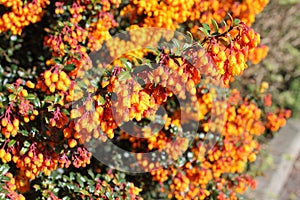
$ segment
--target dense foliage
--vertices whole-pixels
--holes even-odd
[[[264,82],[244,97],[237,89],[230,89],[235,77],[242,75],[248,66],[247,62],[257,63],[266,56],[268,48],[260,44],[260,35],[250,27],[258,13],[267,5],[267,0],[242,1],[228,0],[176,0],[154,1],[86,0],[62,1],[38,0],[28,1],[16,0],[0,0],[0,82],[0,114],[1,126],[0,151],[1,197],[11,199],[116,199],[239,199],[248,187],[255,188],[255,180],[247,172],[250,164],[255,161],[260,149],[260,138],[271,135],[284,125],[291,114],[289,110],[273,109],[271,98],[267,93],[268,83]],[[99,161],[98,150],[87,148],[92,140],[104,145],[110,141],[134,154],[134,164],[143,173],[133,174],[134,170],[122,170],[114,169]],[[122,129],[122,124],[132,122],[134,127],[143,127],[140,132],[144,136],[131,134]],[[98,52],[99,59],[110,61],[107,65],[99,64],[95,66],[89,56],[94,52]],[[108,155],[115,167],[124,159]],[[134,76],[143,77],[144,84],[132,84]],[[139,152],[149,153],[158,152],[154,157],[143,157]],[[183,41],[175,30],[189,36]],[[158,127],[147,126],[153,119],[157,122]],[[118,33],[126,30],[128,35],[121,37]],[[192,135],[193,141],[183,136],[187,133]],[[179,106],[180,102],[186,102],[185,109]],[[152,44],[152,48],[147,48],[141,44]],[[158,112],[161,104],[165,114]],[[168,30],[169,35],[164,35],[162,30]],[[161,43],[163,36],[168,45]],[[150,27],[156,27],[156,33]],[[105,56],[101,57],[104,48]]]

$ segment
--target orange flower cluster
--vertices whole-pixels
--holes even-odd
[[[276,113],[267,113],[267,122],[266,127],[273,132],[274,132],[278,131],[281,127],[285,126],[286,122],[286,118],[289,118],[291,115],[291,111],[289,110],[280,110]]]
[[[15,83],[7,86],[8,90],[10,93],[11,101],[4,114],[0,116],[1,122],[0,128],[1,132],[5,137],[6,138],[14,137],[18,134],[20,126],[20,122],[21,116],[23,119],[21,120],[27,123],[34,120],[35,118],[39,113],[37,110],[33,109],[33,106],[30,101],[26,99],[28,96],[28,92],[22,85],[21,87],[22,81],[23,80],[19,79]]]
[[[212,180],[218,187],[219,192],[218,199],[237,199],[236,194],[242,194],[250,185],[253,189],[256,185],[253,178],[243,175],[248,162],[255,162],[256,155],[260,148],[258,141],[255,138],[265,132],[265,126],[262,120],[261,111],[257,106],[246,99],[243,99],[237,91],[233,90],[229,99],[225,119],[226,122],[221,134],[222,136],[222,143],[216,145],[210,149],[206,149],[205,145],[201,142],[200,138],[196,140],[196,145],[192,145],[191,151],[194,156],[183,166],[177,169],[172,167],[151,172],[153,179],[161,183],[165,182],[172,177],[172,183],[167,191],[169,198],[175,197],[177,199],[193,199],[197,197],[200,199],[204,199],[209,196],[212,191],[207,190],[207,186]],[[225,178],[229,172],[235,177],[233,181],[231,178]],[[168,137],[160,137],[162,145]],[[224,187],[228,189],[230,195],[225,195],[226,192]],[[235,180],[239,184],[232,184]],[[289,117],[287,114],[281,117]],[[208,133],[210,130],[204,131]]]
[[[93,6],[99,6],[87,3],[87,4],[80,2],[73,2],[72,6],[64,5],[64,2],[56,2],[56,9],[55,11],[58,16],[65,15],[67,11],[71,14],[70,22],[74,25],[69,28],[66,25],[63,29],[61,35],[54,37],[46,38],[46,44],[55,51],[59,49],[63,52],[65,48],[69,45],[75,50],[85,52],[85,48],[88,47],[92,51],[99,50],[103,41],[104,41],[110,37],[109,31],[108,30],[117,26],[118,25],[114,19],[113,15],[109,13],[108,7],[109,8],[113,5],[117,8],[120,2],[118,0],[111,2],[107,1],[103,1],[101,8],[98,12],[90,17],[91,23],[84,27],[84,31],[78,24],[82,21],[84,13],[86,10],[90,11],[94,9]],[[78,46],[78,44],[87,40],[87,36],[88,38],[87,45]],[[63,6],[67,6],[67,10],[66,10],[64,10]],[[63,35],[63,41],[61,38]]]
[[[178,93],[180,98],[185,98],[185,93],[182,89],[182,85],[186,85],[191,94],[195,95],[196,91],[194,87],[196,82],[200,79],[199,71],[191,65],[183,64],[180,67],[170,58],[167,65],[173,70],[164,69],[163,67],[159,67],[150,74],[147,75],[147,79],[152,81],[154,76],[155,78],[154,82],[160,83],[161,86],[153,87],[153,83],[143,89],[138,83],[132,84],[132,79],[120,80],[118,78],[119,73],[124,73],[121,68],[116,67],[114,76],[109,79],[102,82],[102,90],[106,90],[109,92],[114,92],[118,98],[117,102],[109,100],[105,96],[105,104],[101,105],[97,102],[98,98],[103,99],[101,95],[92,97],[95,101],[88,100],[85,105],[72,110],[71,113],[71,118],[76,120],[75,131],[83,133],[83,141],[90,139],[89,134],[93,133],[94,136],[99,136],[99,130],[96,129],[98,124],[100,123],[102,131],[107,134],[109,138],[112,138],[114,129],[123,122],[134,119],[139,121],[143,118],[153,116],[159,105],[167,100],[167,97],[171,95],[171,91]],[[79,92],[77,87],[77,92],[72,95],[75,96],[82,96],[83,92]],[[88,80],[83,79],[82,81],[86,83],[90,87]],[[177,73],[183,74],[184,70],[185,72],[183,77],[178,76]],[[177,60],[177,62],[184,62],[181,60]],[[92,86],[89,91],[93,91]],[[167,91],[164,87],[168,87]],[[123,119],[121,121],[117,119]]]
[[[190,0],[186,1],[180,0],[175,0],[171,1],[169,0],[157,2],[158,1],[148,1],[147,3],[141,0],[133,0],[121,11],[121,15],[129,18],[131,25],[136,23],[140,26],[145,27],[161,27],[174,30],[179,28],[180,24],[187,22],[198,23],[196,22],[205,23],[211,23],[211,19],[215,19],[219,22],[224,19],[228,12],[232,10],[233,17],[242,19],[247,25],[251,25],[254,21],[257,14],[261,12],[268,2],[268,0],[259,0],[251,1],[222,0],[218,1],[210,0]]]
[[[98,14],[96,22],[92,23],[89,28],[89,32],[88,39],[89,37],[89,42],[87,46],[89,47],[91,51],[99,50],[101,46],[102,43],[106,40],[111,37],[108,30],[118,25],[111,14],[102,12]]]
[[[255,138],[265,132],[264,124],[261,121],[261,110],[255,104],[243,99],[237,91],[233,91],[231,95],[225,117],[226,122],[222,134],[223,140],[223,145],[214,148],[208,151],[205,157],[203,153],[204,148],[194,148],[191,150],[195,156],[195,160],[188,164],[184,171],[186,175],[180,175],[180,178],[175,178],[173,184],[170,185],[171,192],[169,194],[169,198],[174,197],[178,199],[186,198],[191,199],[198,197],[205,198],[211,194],[207,189],[207,184],[211,181],[217,182],[219,181],[224,182],[221,176],[226,173],[231,173],[236,174],[243,173],[248,162],[253,162],[256,158],[256,154],[259,149],[259,145]],[[164,132],[159,132],[155,135],[146,139],[148,151],[160,149],[168,150],[167,146],[170,141]],[[151,171],[154,180],[162,183],[177,174],[179,177],[180,171],[168,169],[161,169],[163,170]],[[212,110],[212,98],[213,90],[198,97],[202,107],[202,116],[204,116]],[[254,186],[253,179],[238,178],[240,180],[238,186],[232,186],[231,199],[236,192],[241,193],[245,191],[248,185]],[[187,73],[186,77],[190,77],[187,70],[189,66],[181,60],[174,61],[170,58],[167,65],[171,68],[180,72],[182,67],[184,67],[182,71]],[[122,139],[128,139],[132,144],[133,148],[139,148],[143,147],[144,140],[137,140],[133,137],[123,135]],[[158,164],[138,157],[141,166],[148,170],[155,168]],[[167,123],[166,127],[169,127],[170,125],[180,127],[178,119],[175,114],[174,119],[166,119]],[[131,91],[129,87],[125,90],[120,89],[119,93],[119,97],[130,97],[130,95],[120,95],[125,91]],[[158,73],[163,69],[159,67],[157,69],[158,75],[154,69],[153,74],[158,78],[165,73]],[[203,127],[204,132],[209,132],[212,128],[207,128],[205,123]],[[151,130],[144,129],[144,135],[151,135]],[[180,83],[180,80],[166,81],[166,84],[171,83]],[[161,91],[155,99],[163,98]],[[126,102],[130,103],[130,99],[123,101],[123,98],[121,98],[120,103]],[[201,168],[197,167],[199,162],[201,162]],[[173,144],[172,150],[177,149]],[[168,152],[168,155],[172,156],[172,152]],[[182,65],[176,65],[178,61]],[[196,186],[202,185],[201,189]],[[168,76],[168,80],[173,76]],[[151,94],[156,94],[156,92],[151,92]],[[129,109],[133,106],[129,104]],[[201,116],[198,120],[203,120]],[[198,73],[192,72],[193,75]],[[176,85],[173,91],[176,90]],[[169,96],[166,93],[165,97]],[[131,84],[124,84],[127,86]]]
[[[130,36],[130,40],[126,40],[126,38],[121,38],[125,35],[120,34],[113,38],[106,41],[105,46],[108,50],[109,54],[113,58],[115,58],[112,64],[115,66],[119,66],[125,69],[125,65],[118,58],[120,57],[128,59],[130,61],[136,61],[136,58],[142,58],[150,52],[155,53],[146,47],[153,47],[157,46],[160,40],[166,41],[170,41],[174,35],[174,31],[158,29],[145,28],[141,28],[137,25],[133,25],[128,28],[128,35]],[[103,57],[108,56],[108,55],[103,55]],[[108,67],[110,66],[106,66],[106,68]],[[102,67],[104,66],[99,66]]]
[[[150,1],[146,2],[141,0],[134,0],[127,6],[121,11],[121,15],[126,16],[127,14],[130,20],[131,24],[138,20],[139,25],[146,27],[162,27],[174,30],[178,27],[179,23],[183,23],[183,22],[187,21],[190,16],[194,3],[194,1],[184,1],[180,0],[170,1],[163,1],[159,2],[155,1]],[[144,18],[140,19],[140,16],[145,16]]]
[[[62,28],[62,32],[55,36],[51,35],[50,36],[45,38],[45,42],[44,44],[45,46],[49,46],[53,51],[53,56],[63,56],[68,52],[70,51],[71,55],[79,52],[85,52],[85,48],[81,46],[80,47],[80,43],[85,42],[87,38],[88,34],[88,32],[79,26],[75,24],[73,24],[73,26],[64,25]]]
[[[100,137],[103,139],[106,137],[100,133],[99,126],[100,124],[101,129],[109,138],[113,138],[114,134],[113,135],[113,130],[117,127],[116,123],[113,119],[113,115],[111,110],[109,106],[110,104],[109,102],[104,105],[97,105],[95,101],[90,99],[85,102],[85,105],[77,108],[73,108],[70,115],[71,119],[75,119],[74,130],[76,131],[74,134],[75,139],[80,139],[81,143],[85,142],[90,140],[92,136],[97,139]]]
[[[101,46],[102,42],[110,36],[108,30],[118,25],[114,20],[112,15],[106,10],[112,3],[116,8],[120,2],[114,1],[112,2],[104,2],[100,10],[90,17],[90,23],[85,26],[78,25],[82,22],[82,17],[86,11],[90,11],[93,10],[93,6],[80,2],[76,2],[71,5],[67,5],[63,2],[56,2],[56,15],[67,15],[67,13],[71,14],[71,20],[72,25],[64,24],[59,27],[61,30],[60,34],[55,34],[45,37],[45,41],[44,45],[48,46],[52,51],[53,58],[65,56],[69,57],[62,63],[58,66],[54,59],[48,60],[46,65],[53,66],[51,69],[46,71],[38,82],[37,89],[42,89],[42,91],[47,91],[47,87],[51,93],[58,91],[60,91],[62,96],[68,101],[77,100],[73,98],[79,99],[81,95],[74,97],[74,91],[78,87],[70,82],[72,82],[70,78],[79,78],[84,76],[86,71],[88,71],[91,67],[91,63],[87,63],[86,61],[88,57],[87,50],[98,50]],[[62,66],[73,66],[76,68],[68,74],[62,71]],[[58,74],[58,79],[56,82],[56,77]],[[54,80],[51,80],[53,76]]]
[[[68,121],[68,117],[65,113],[61,112],[59,107],[58,106],[54,112],[53,111],[53,116],[54,117],[50,118],[49,123],[51,127],[63,128],[67,123]],[[50,135],[49,133],[48,135]]]
[[[244,192],[248,187],[251,187],[253,190],[256,186],[256,182],[255,182],[252,177],[246,175],[242,176],[243,175],[236,177],[231,181],[227,181],[226,179],[222,178],[219,179],[218,183],[219,183],[217,187],[221,191],[225,184],[226,185],[231,189],[235,188],[235,189],[237,192],[232,191],[232,189],[229,193],[228,191],[221,192],[220,193],[217,197],[218,200],[237,200],[239,199],[238,194],[240,194]]]
[[[269,0],[260,0],[252,1],[248,0],[245,0],[241,1],[237,1],[233,4],[231,9],[234,17],[238,17],[240,19],[248,25],[251,25],[255,20],[255,16],[261,12],[267,4],[268,4]]]
[[[5,151],[3,148],[1,149],[0,150],[0,157],[3,163],[5,163],[10,162],[12,157],[10,153]]]
[[[121,15],[128,17],[131,23],[131,26],[136,26],[136,22],[139,26],[146,27],[160,27],[174,30],[180,27],[181,23],[189,23],[196,24],[189,30],[196,35],[200,24],[196,22],[212,24],[211,19],[215,19],[219,23],[224,19],[229,11],[232,11],[232,16],[236,18],[242,18],[242,20],[245,24],[250,25],[254,22],[254,16],[262,11],[267,4],[269,0],[245,1],[236,1],[232,0],[220,1],[208,0],[202,1],[197,0],[181,1],[183,0],[163,1],[159,2],[153,1],[146,3],[144,1],[136,0],[130,3],[121,11]],[[243,34],[231,33],[233,37],[236,37],[238,41],[234,41],[234,44],[228,49],[229,39],[225,40],[227,44],[225,45],[220,42],[212,42],[220,44],[214,46],[214,53],[218,54],[217,65],[221,73],[224,74],[227,70],[229,73],[225,75],[227,84],[231,80],[233,75],[239,75],[247,66],[243,64],[247,61],[249,56],[255,64],[265,57],[268,51],[266,47],[257,48],[257,46],[260,42],[260,36],[251,29],[247,28],[245,30],[241,30]],[[230,56],[229,67],[227,67],[224,63]],[[247,26],[245,26],[240,29],[244,29]],[[247,36],[248,29],[250,30]],[[241,38],[240,35],[244,35]],[[221,52],[226,50],[226,52]]]
[[[2,118],[1,122],[2,128],[2,134],[7,138],[11,137],[10,136],[10,135],[14,137],[17,133],[19,129],[19,121],[16,117],[13,121],[11,121],[7,118]]]
[[[9,193],[8,198],[13,199],[21,200],[25,200],[25,198],[22,194],[18,194],[15,190],[16,190],[16,180],[13,175],[13,174],[9,172],[5,174],[7,175],[6,176],[10,178],[10,182],[9,180],[6,184],[6,187]]]
[[[90,164],[90,160],[92,155],[90,151],[89,153],[85,148],[78,147],[76,152],[72,156],[72,163],[76,168],[85,167],[86,167],[86,165]]]
[[[145,117],[149,118],[151,114],[157,110],[157,104],[155,104],[155,98],[150,96],[148,92],[142,90],[142,87],[136,84],[130,84],[130,80],[128,81],[114,81],[114,91],[119,99],[111,105],[115,108],[115,120],[119,122],[119,126],[123,120],[126,122],[135,118],[138,121]],[[122,120],[120,122],[118,119]]]
[[[53,93],[57,90],[58,91],[67,92],[67,91],[71,84],[71,80],[67,74],[63,71],[59,71],[59,66],[55,66],[54,68],[49,70],[45,71],[43,75],[43,79],[39,80],[36,86],[37,89],[41,89],[43,91],[47,91],[47,89],[52,93]]]
[[[3,14],[0,19],[0,33],[10,30],[14,35],[16,34],[20,35],[22,33],[22,29],[26,26],[27,26],[31,23],[35,23],[38,22],[43,14],[43,9],[47,7],[50,3],[50,1],[48,0],[36,0],[28,3],[24,3],[24,1],[20,0],[1,0],[0,3],[1,4],[6,7],[10,9],[10,11]]]
[[[67,168],[71,165],[76,168],[90,168],[92,153],[82,146],[92,140],[103,140],[112,139],[136,152],[142,150],[147,153],[156,151],[163,154],[167,158],[144,158],[139,153],[136,157],[137,164],[151,175],[152,179],[145,182],[159,183],[160,190],[168,199],[205,199],[216,196],[218,200],[235,199],[249,187],[255,188],[255,181],[244,173],[248,164],[255,161],[260,147],[257,138],[267,130],[274,132],[284,125],[290,114],[289,110],[265,115],[256,102],[243,97],[235,90],[231,91],[229,99],[218,98],[220,86],[229,86],[234,77],[241,75],[246,68],[248,59],[256,63],[267,55],[267,47],[259,45],[261,36],[248,26],[254,21],[254,17],[267,4],[267,0],[242,1],[230,0],[193,0],[185,1],[181,0],[149,1],[133,0],[124,4],[119,0],[87,1],[56,1],[53,20],[57,22],[45,29],[44,46],[48,47],[53,56],[46,63],[46,69],[39,77],[36,82],[17,80],[15,84],[8,85],[9,104],[1,117],[0,130],[5,139],[0,150],[0,162],[9,164],[15,172],[7,175],[12,179],[7,184],[8,189],[12,191],[10,198],[24,198],[13,191],[24,193],[30,189],[30,183],[41,173],[47,175],[58,168]],[[0,0],[4,6],[12,9],[0,18],[0,32],[11,30],[12,34],[20,34],[23,27],[36,22],[40,19],[50,1],[36,0],[26,4],[21,1]],[[138,27],[159,27],[175,30],[190,30],[199,40],[203,48],[195,51],[190,46],[180,55],[174,52],[179,49],[163,47],[156,52],[144,49],[148,46],[156,46],[161,40],[170,41],[174,36],[172,30],[166,35]],[[162,129],[143,127],[140,132],[145,138],[134,137],[119,129],[121,125],[131,121],[142,124],[147,120],[152,121],[155,119],[163,122]],[[101,63],[94,70],[88,52],[98,50],[104,46],[108,50],[108,55],[100,55],[103,60],[117,58],[106,66]],[[126,38],[119,37],[107,42],[113,28],[128,29],[130,41]],[[186,138],[182,138],[190,121],[198,121],[192,143]],[[139,199],[140,189],[130,182],[129,187],[128,199]],[[268,86],[265,82],[258,93],[264,97],[265,106],[270,106],[271,98],[263,93]],[[207,34],[197,29],[203,21],[211,27]],[[219,24],[219,30],[211,20],[213,17],[219,23],[224,17],[229,27]],[[243,22],[231,21],[226,17],[229,10],[233,17],[241,17]],[[161,105],[168,111],[156,119],[157,111]],[[109,181],[97,185],[94,193],[101,193],[101,185],[110,185]],[[146,63],[139,63],[144,60],[155,62],[156,66]],[[207,83],[205,77],[212,77],[217,79]],[[139,70],[140,65],[147,65],[146,70]],[[188,104],[180,108],[180,101]],[[88,76],[94,73],[93,80]],[[163,162],[172,164],[167,167]],[[44,127],[38,127],[42,121]],[[143,188],[147,194],[148,188]],[[151,171],[162,166],[159,170]],[[123,186],[116,189],[123,190]],[[172,163],[173,159],[179,162]]]
[[[34,179],[38,175],[42,172],[48,175],[54,170],[59,167],[63,167],[67,168],[72,163],[73,166],[77,168],[84,167],[90,163],[91,153],[84,148],[78,147],[74,152],[71,157],[66,155],[66,153],[58,154],[54,150],[49,150],[46,144],[40,143],[32,143],[28,148],[29,150],[25,153],[21,149],[28,144],[24,143],[23,147],[19,144],[10,147],[5,147],[5,144],[0,151],[0,155],[2,159],[2,162],[8,162],[12,161],[15,165],[18,170],[17,174],[15,175],[15,179],[13,179],[15,187],[11,187],[14,191],[16,189],[21,192],[25,192],[29,190],[30,185],[29,181]],[[6,148],[6,150],[2,149]]]
[[[226,85],[228,85],[233,76],[237,76],[241,74],[247,67],[246,63],[248,60],[250,52],[254,51],[260,42],[260,35],[254,32],[254,30],[250,28],[243,23],[236,29],[230,30],[231,40],[227,37],[215,38],[213,36],[207,46],[218,71],[220,74],[224,75],[224,81]]]
[[[137,187],[132,183],[130,185],[129,193],[128,195],[130,199],[142,200],[144,198],[142,198],[138,196],[139,194],[139,193],[143,190]]]
[[[25,155],[21,150],[21,146],[17,146],[5,147],[5,145],[1,148],[6,148],[6,155],[5,159],[8,161],[12,161],[18,169],[18,172],[15,177],[14,182],[16,189],[21,192],[26,192],[29,188],[29,180],[34,179],[41,171],[49,175],[50,171],[56,169],[55,165],[54,156],[56,154],[49,154],[45,159],[45,153],[41,147],[41,143],[36,146],[36,144],[32,144],[29,151]],[[1,149],[2,154],[5,149]],[[8,159],[8,155],[10,155],[9,157]],[[41,150],[37,149],[40,148]]]
[[[249,59],[253,64],[257,64],[267,56],[269,48],[267,46],[263,45],[256,47],[254,50],[250,51],[249,58]]]
[[[7,139],[0,151],[0,156],[2,163],[13,163],[18,170],[13,179],[16,189],[20,192],[25,192],[29,190],[30,186],[30,180],[36,179],[36,176],[43,172],[47,175],[58,167],[58,163],[62,167],[68,167],[71,163],[77,168],[85,166],[90,163],[91,153],[83,148],[76,148],[72,156],[67,157],[64,153],[61,155],[56,153],[55,151],[49,151],[46,144],[42,142],[36,142],[32,140],[33,139],[28,137],[29,141],[16,142],[11,145],[6,144],[12,139]],[[32,94],[28,94],[28,90],[22,86],[23,82],[19,78],[15,83],[7,86],[9,91],[11,92],[10,98],[11,98],[10,106],[6,110],[6,111],[1,117],[1,122],[0,129],[2,134],[7,138],[15,137],[17,141],[23,133],[19,131],[20,125],[25,126],[31,121],[35,121],[35,117],[39,115],[38,111],[34,109],[32,104],[27,98],[32,98]],[[68,121],[66,114],[60,111],[59,107],[56,108],[53,118],[50,119],[50,127],[63,128]],[[57,132],[51,132],[47,130],[46,135],[52,139],[57,137]],[[28,80],[24,85],[30,89],[33,89],[36,85],[29,81]],[[50,74],[51,80],[61,78],[63,73],[54,77]],[[54,150],[55,146],[53,142],[48,143]],[[11,193],[13,196],[18,194]],[[31,144],[28,142],[30,141],[34,142]]]

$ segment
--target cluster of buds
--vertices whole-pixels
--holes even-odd
[[[43,80],[39,80],[36,87],[39,89],[41,88],[42,91],[49,91],[53,94],[56,90],[57,91],[67,92],[67,91],[71,84],[71,80],[67,74],[63,71],[59,71],[57,67],[53,68],[55,69],[51,69],[44,72],[43,76]]]
[[[12,34],[16,34],[21,35],[22,31],[23,28],[31,23],[34,23],[39,22],[43,14],[43,9],[47,7],[50,3],[50,1],[48,0],[36,0],[32,2],[24,3],[24,1],[20,0],[2,0],[0,3],[11,10],[11,11],[3,14],[0,19],[0,33],[3,32],[10,30]]]

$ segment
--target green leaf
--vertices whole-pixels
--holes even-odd
[[[217,32],[218,34],[219,30],[218,23],[217,24],[216,20],[213,19],[211,20],[214,27],[215,32]]]
[[[226,30],[227,32],[229,28],[228,25],[225,20],[222,20],[221,25],[224,26],[225,26]]]
[[[55,95],[54,102],[54,103],[58,103],[60,100],[60,96],[59,95]]]
[[[94,79],[90,81],[91,85],[95,88],[96,88],[100,87],[98,86],[100,79],[99,77],[95,77]]]
[[[7,55],[5,55],[5,60],[6,58],[7,62],[11,63],[12,62],[11,58]]]
[[[91,185],[89,185],[88,189],[89,187],[89,192],[92,193],[96,192],[95,191],[95,186]]]
[[[8,144],[9,147],[13,146],[16,142],[16,140],[10,140],[10,142]]]
[[[198,29],[203,32],[205,35],[205,36],[209,36],[210,34],[209,33],[205,28],[201,27]]]
[[[64,174],[62,178],[64,182],[66,182],[70,181],[69,177],[65,175]]]
[[[24,136],[28,136],[29,134],[30,133],[26,130],[19,130],[20,133]]]
[[[53,61],[56,63],[61,63],[62,62],[62,58],[60,57],[55,57]]]
[[[84,196],[89,196],[90,194],[88,191],[84,190],[80,190],[80,193],[86,195]]]
[[[238,19],[234,19],[233,24],[233,26],[238,26],[240,24],[240,20]]]
[[[48,106],[47,108],[49,112],[53,112],[56,111],[56,108],[52,107],[54,106],[52,105]]]
[[[17,88],[17,93],[20,93],[23,89],[23,87],[21,86]]]
[[[183,46],[182,50],[184,51],[190,47],[191,45],[187,43],[186,42]]]
[[[188,34],[189,38],[189,43],[193,43],[193,39],[194,41],[192,33],[189,31],[185,32]]]
[[[48,101],[53,102],[54,100],[54,96],[46,96],[44,99],[44,101]]]
[[[1,176],[1,181],[5,182],[10,180],[10,178],[6,176]]]
[[[140,58],[134,55],[129,55],[134,58],[134,63],[140,64],[144,63],[143,59]]]
[[[25,98],[28,100],[33,100],[37,98],[36,95],[32,94],[27,94],[29,95]]]
[[[153,69],[152,63],[153,64],[150,59],[145,59],[145,65],[146,65],[151,69]],[[154,64],[155,64],[155,63],[154,62]]]
[[[1,183],[0,186],[0,198],[1,200],[4,199],[2,200],[6,199],[8,198],[5,198],[5,195],[9,193],[8,190],[5,189],[5,186],[7,186],[3,183]]]
[[[173,40],[172,38],[172,43],[173,41],[174,45],[178,51],[180,48],[180,44],[178,40],[174,38]]]
[[[6,88],[9,90],[10,90],[14,92],[15,91],[15,87],[11,84],[6,84]]]
[[[0,166],[0,174],[2,175],[4,175],[9,171],[9,167],[10,168],[8,164],[4,164]]]
[[[84,187],[84,182],[86,182],[86,181],[83,176],[82,177],[79,173],[76,177],[77,182],[79,183],[80,187]]]
[[[156,63],[159,63],[161,58],[160,55],[157,55],[155,59]]]
[[[16,95],[15,94],[11,94],[8,96],[9,100],[10,101],[14,101],[16,97]]]
[[[69,174],[70,178],[70,180],[73,181],[74,179],[75,173],[74,172],[70,172],[70,176]]]
[[[41,107],[41,103],[39,99],[40,98],[35,97],[32,101],[33,105],[36,107]]]
[[[20,153],[20,155],[24,155],[29,149],[28,147],[22,147]]]
[[[124,58],[120,58],[120,60],[124,65],[127,71],[131,71],[132,67],[132,63],[127,60],[129,59]]]
[[[32,144],[30,142],[26,141],[24,141],[24,147],[28,147]]]
[[[33,188],[37,190],[41,190],[41,186],[37,184],[36,184],[32,186],[34,187]]]
[[[103,96],[99,95],[98,100],[97,98],[98,105],[104,105],[105,103],[105,98]]]
[[[58,26],[63,27],[64,25],[64,23],[60,21],[58,21]]]
[[[146,49],[150,50],[157,55],[160,55],[161,53],[157,48],[149,47],[151,46],[146,46]]]
[[[228,12],[227,14],[232,22],[233,22],[233,19],[232,15]]]
[[[211,30],[209,25],[205,23],[202,24],[205,30],[207,30],[207,31],[209,34]]]
[[[70,72],[68,71],[73,71],[75,69],[75,65],[73,64],[69,64],[65,66],[64,69],[65,71]]]
[[[82,189],[80,188],[81,186],[78,185],[78,184],[75,184],[73,190],[75,193],[79,193],[80,191]],[[83,186],[82,187],[83,187]]]
[[[95,177],[95,176],[91,168],[90,170],[89,168],[88,173],[91,177],[93,180]]]
[[[127,71],[122,71],[118,76],[118,80],[122,81],[125,80],[129,79],[131,77],[129,72]]]
[[[65,182],[66,187],[70,190],[74,190],[74,186],[75,188],[74,184],[66,183]]]
[[[54,188],[53,190],[56,195],[59,191],[61,189],[59,188]]]
[[[64,109],[61,111],[67,115],[70,115],[70,113],[67,109]]]

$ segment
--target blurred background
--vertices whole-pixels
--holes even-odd
[[[287,180],[280,180],[280,176],[276,181],[284,181],[283,186],[277,197],[278,200],[300,200],[300,156],[299,152],[291,152],[287,155],[284,150],[290,146],[288,141],[286,145],[283,140],[294,141],[298,131],[292,128],[300,124],[300,90],[300,0],[271,0],[268,5],[261,14],[257,16],[255,24],[253,26],[254,30],[260,33],[262,38],[262,44],[267,45],[269,49],[268,55],[262,62],[257,65],[249,65],[243,76],[239,78],[236,87],[243,88],[246,93],[252,86],[246,81],[249,80],[259,85],[264,81],[269,82],[269,90],[272,94],[273,101],[279,106],[291,109],[295,120],[288,124],[291,129],[284,129],[278,133],[283,135],[277,138],[279,146],[274,146],[268,149],[275,149],[273,152],[266,150],[262,152],[254,171],[259,175],[267,179],[266,174],[271,170],[276,168],[275,160],[280,160],[284,162],[291,162],[291,170],[290,168]],[[296,145],[300,146],[300,141]],[[276,148],[282,150],[275,151]],[[267,184],[272,185],[272,183]]]
[[[262,62],[257,65],[251,65],[245,72],[244,77],[240,78],[240,83],[246,87],[243,83],[246,76],[253,80],[256,80],[257,85],[264,81],[269,82],[270,87],[269,90],[273,95],[274,102],[283,107],[285,107],[293,110],[293,117],[300,118],[300,36],[300,0],[271,0],[262,13],[257,16],[255,24],[253,25],[254,29],[261,34],[262,44],[269,46],[269,51],[267,57]]]

